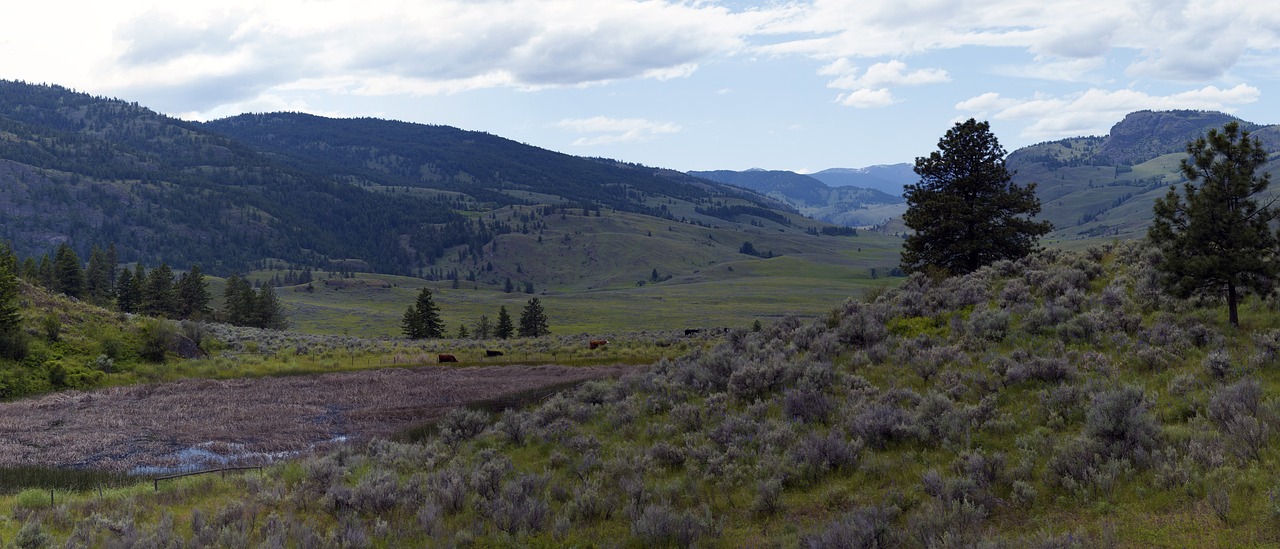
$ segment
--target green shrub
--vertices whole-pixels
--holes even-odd
[[[45,509],[51,507],[51,498],[50,491],[41,489],[32,488],[20,491],[15,499],[15,508],[30,510]]]

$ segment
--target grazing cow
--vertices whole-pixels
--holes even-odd
[[[609,342],[606,340],[590,340],[589,343],[589,348],[593,350],[606,345]]]
[[[689,336],[703,332],[702,331],[702,329],[686,329],[685,328],[684,333],[685,336]]]
[[[505,354],[501,351],[491,350],[486,350],[485,353],[486,353],[486,357],[497,357],[502,356]]]
[[[438,354],[438,363],[445,363],[450,362],[457,363],[458,359],[454,355],[450,354]]]

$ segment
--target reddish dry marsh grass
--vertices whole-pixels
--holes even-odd
[[[438,418],[451,408],[551,385],[622,375],[630,366],[572,367],[541,365],[455,368],[440,367],[400,368],[315,375],[227,380],[186,380],[169,383],[112,388],[89,392],[64,392],[0,405],[0,467],[45,466],[101,469],[117,471],[150,471],[262,462],[298,454],[343,438],[385,437],[416,424]]]

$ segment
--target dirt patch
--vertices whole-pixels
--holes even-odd
[[[170,383],[114,388],[90,392],[69,391],[0,405],[0,466],[50,466],[150,473],[225,465],[268,462],[338,441],[389,436],[408,427],[441,417],[449,408],[551,385],[617,376],[637,369],[633,366],[573,367],[545,365],[455,368],[445,367],[400,368],[316,375],[230,380],[187,380]]]

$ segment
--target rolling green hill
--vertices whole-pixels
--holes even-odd
[[[1100,239],[1143,237],[1152,218],[1152,207],[1155,199],[1165,195],[1170,187],[1183,181],[1179,168],[1187,143],[1236,118],[1220,113],[1197,111],[1139,111],[1127,116],[1113,127],[1107,136],[1065,139],[1022,148],[1008,155],[1007,167],[1015,172],[1014,181],[1019,184],[1035,182],[1043,208],[1040,218],[1050,220],[1056,229],[1045,240],[1075,246]],[[1272,154],[1272,160],[1264,169],[1274,172],[1280,167],[1280,128],[1241,121],[1242,128],[1250,130]]]

